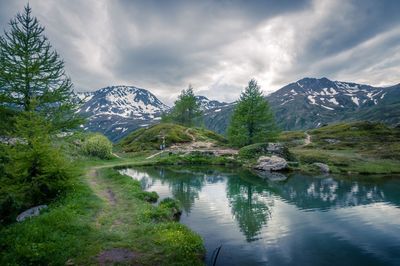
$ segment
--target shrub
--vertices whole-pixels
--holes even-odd
[[[108,159],[112,158],[112,144],[108,139],[108,138],[101,134],[96,134],[89,136],[85,141],[83,146],[83,150],[87,155],[97,157],[101,159]]]
[[[33,113],[25,113],[17,118],[15,128],[16,136],[24,140],[2,150],[0,161],[0,168],[3,168],[0,178],[1,185],[0,190],[0,213],[2,217],[1,222],[14,220],[16,214],[21,211],[32,206],[49,202],[65,191],[69,187],[72,174],[70,165],[58,149],[54,147],[48,134],[48,124],[44,119]]]
[[[252,144],[244,147],[239,150],[239,157],[243,159],[255,159],[263,155],[276,155],[284,158],[287,160],[291,160],[289,161],[295,160],[294,156],[290,153],[289,149],[285,146],[275,151],[271,152],[268,151],[268,148],[269,144],[267,143],[255,143],[257,144]]]
[[[255,143],[257,144],[252,144],[244,147],[239,150],[239,156],[244,159],[249,159],[258,158],[258,157],[267,153],[268,145],[268,143]]]

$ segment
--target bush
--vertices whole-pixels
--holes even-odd
[[[247,160],[256,159],[263,155],[276,155],[286,159],[290,161],[295,160],[294,156],[290,153],[289,149],[285,146],[273,152],[269,152],[268,149],[269,144],[267,143],[255,143],[257,144],[252,144],[244,147],[239,150],[239,157],[243,159],[249,159]]]
[[[3,170],[0,177],[0,211],[2,223],[14,220],[17,213],[27,208],[37,205],[49,202],[65,191],[70,184],[70,178],[72,177],[71,166],[58,149],[54,147],[48,134],[48,123],[38,116],[32,113],[27,113],[18,117],[15,126],[17,137],[24,140],[20,142],[2,149],[0,157],[0,167]]]
[[[257,158],[262,155],[265,155],[267,152],[268,147],[268,143],[255,143],[257,144],[252,144],[244,147],[239,150],[239,156],[244,159],[252,159]]]
[[[85,141],[83,146],[83,150],[87,155],[97,157],[101,159],[108,159],[112,158],[112,144],[108,139],[108,138],[101,134],[96,134],[89,136]]]

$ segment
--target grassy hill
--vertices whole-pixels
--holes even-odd
[[[400,129],[389,127],[381,123],[363,122],[353,122],[330,125],[304,132],[299,131],[295,132],[285,132],[281,134],[280,141],[285,143],[290,147],[291,151],[303,165],[311,164],[315,162],[320,162],[328,164],[334,172],[361,173],[377,174],[382,173],[400,173]],[[303,143],[309,133],[311,142],[308,146]]]
[[[125,152],[137,152],[145,150],[157,150],[163,142],[163,138],[165,138],[165,143],[167,147],[176,144],[188,143],[194,141],[198,141],[211,142],[217,145],[222,145],[226,143],[225,138],[215,132],[200,128],[188,128],[180,125],[168,123],[161,123],[145,128],[140,129],[133,132],[131,134],[124,138],[117,144],[118,148]]]

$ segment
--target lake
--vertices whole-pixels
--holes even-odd
[[[160,195],[160,199],[171,197],[180,201],[183,211],[180,221],[202,236],[207,251],[206,262],[209,266],[214,252],[221,245],[216,265],[400,265],[400,177],[351,177],[311,176],[292,174],[286,176],[261,178],[244,169],[219,167],[186,167],[147,167],[121,170],[121,172],[141,182],[143,188],[148,191],[155,191]]]

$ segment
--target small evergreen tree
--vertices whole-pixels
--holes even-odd
[[[233,146],[240,147],[255,143],[268,141],[276,137],[278,131],[275,123],[274,116],[270,108],[268,103],[264,98],[259,86],[253,78],[242,93],[233,113],[230,124],[228,128],[228,140]]]
[[[23,111],[28,112],[33,111],[39,113],[44,116],[46,120],[51,121],[52,130],[62,130],[72,128],[83,122],[76,116],[77,101],[73,94],[71,81],[66,75],[64,69],[64,63],[57,52],[53,51],[48,39],[43,35],[44,29],[39,23],[37,19],[31,15],[31,8],[27,5],[22,14],[18,13],[15,18],[10,21],[10,31],[5,31],[4,36],[0,36],[0,106],[1,116],[4,111],[18,113]]]
[[[182,91],[175,103],[174,107],[170,114],[163,116],[163,122],[174,122],[186,126],[190,127],[201,123],[202,114],[201,107],[196,98],[193,92],[193,89],[191,85],[189,85],[188,89]]]
[[[33,111],[19,113],[15,120],[15,135],[18,140],[15,144],[8,146],[2,153],[6,152],[5,160],[5,164],[1,166],[4,171],[0,177],[0,181],[2,185],[0,188],[0,213],[16,214],[16,212],[35,205],[47,202],[65,191],[65,189],[69,186],[72,175],[71,166],[59,150],[53,146],[49,134],[51,126],[44,118]],[[7,209],[2,208],[9,203]]]

